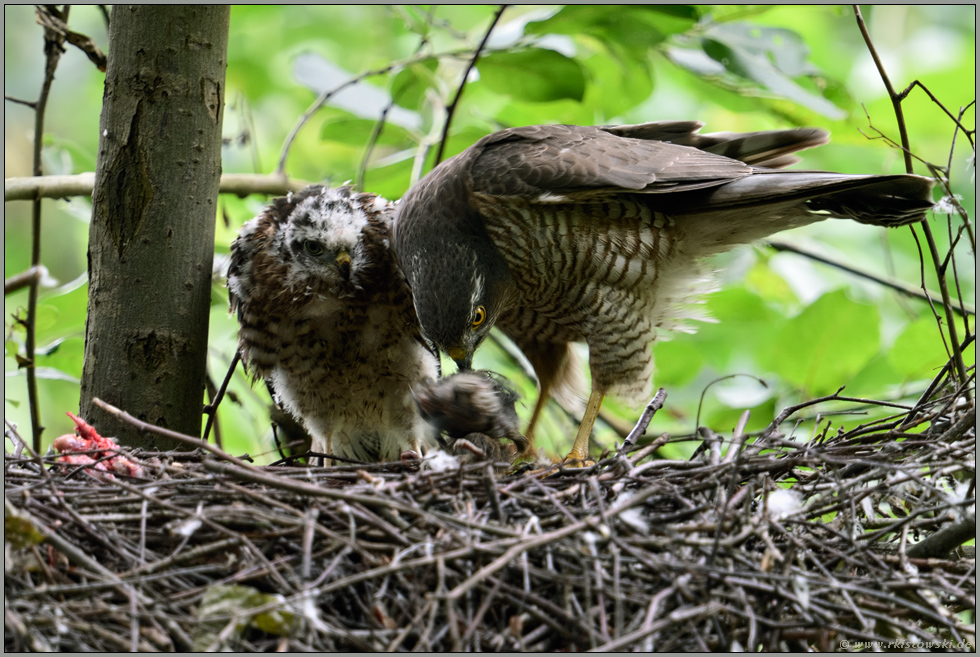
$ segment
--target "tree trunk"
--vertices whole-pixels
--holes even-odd
[[[204,391],[216,205],[221,168],[221,134],[229,18],[228,6],[158,5],[121,5],[113,8],[89,243],[89,296],[81,396],[81,416],[105,435],[116,436],[126,445],[171,449],[179,445],[156,436],[143,435],[94,406],[95,396],[151,423],[191,435],[199,435]]]

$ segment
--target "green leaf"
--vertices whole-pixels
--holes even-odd
[[[879,352],[858,372],[848,380],[845,394],[856,397],[880,398],[887,392],[891,391],[897,394],[908,394],[907,386],[895,385],[902,382],[903,378],[891,363],[889,355]]]
[[[493,53],[479,60],[477,67],[483,83],[493,91],[519,99],[534,102],[544,102],[565,99],[581,101],[585,92],[585,75],[581,65],[576,61],[553,50],[537,48]]]
[[[832,393],[859,371],[877,354],[880,345],[879,316],[876,308],[849,299],[841,289],[824,295],[814,302],[796,317],[789,321],[770,348],[759,354],[770,367],[786,380],[815,395]]]
[[[59,287],[42,293],[38,309],[37,341],[42,343],[51,341],[70,334],[83,335],[88,302],[88,292],[87,277],[83,275]]]
[[[728,374],[734,366],[740,371],[755,373],[745,369],[744,363],[769,348],[786,321],[782,316],[771,309],[760,296],[744,288],[731,288],[710,295],[707,299],[707,311],[718,323],[698,325],[698,333],[691,337],[705,361],[719,371]]]
[[[798,303],[798,299],[784,277],[775,272],[766,261],[760,260],[753,264],[744,277],[746,287],[754,292],[767,301],[773,301],[784,307]]]
[[[60,371],[76,380],[81,379],[84,350],[84,336],[78,335],[59,339],[44,347],[37,349],[37,367],[45,367]]]
[[[893,368],[908,380],[932,378],[946,362],[948,358],[934,318],[930,317],[920,319],[908,325],[896,339],[892,348],[888,353],[888,359]]]
[[[409,158],[385,166],[369,169],[365,174],[365,187],[373,193],[390,200],[400,198],[408,189],[414,162],[414,158]]]
[[[357,118],[343,118],[324,123],[321,129],[320,136],[322,140],[364,148],[369,142],[376,128],[377,121],[369,119]],[[405,147],[410,146],[411,140],[408,131],[404,128],[390,123],[385,123],[376,144]]]
[[[397,105],[409,109],[417,109],[427,90],[436,86],[435,72],[438,66],[438,60],[434,58],[428,58],[418,62],[414,63],[404,68],[395,75],[391,87],[391,95],[393,100]]]
[[[672,46],[667,46],[665,50],[667,56],[674,64],[702,77],[715,77],[724,75],[726,71],[725,66],[711,57],[703,49]]]
[[[825,98],[804,88],[791,78],[814,74],[818,72],[807,60],[808,50],[798,35],[790,30],[760,27],[741,23],[714,24],[706,32],[702,44],[705,53],[724,66],[727,71],[737,77],[757,84],[764,90],[790,100],[830,118],[839,119],[846,117],[845,112]]]
[[[296,626],[297,619],[294,613],[287,609],[285,598],[281,595],[263,593],[252,587],[241,585],[212,585],[206,590],[198,609],[198,626],[192,641],[192,650],[201,651],[209,649],[228,649],[232,641],[239,637],[250,627],[279,636],[288,636]],[[231,634],[224,631],[230,621],[235,623],[235,632]],[[266,609],[257,613],[249,613],[258,606]],[[279,607],[271,606],[278,603]]]
[[[600,5],[568,5],[548,19],[529,23],[524,30],[528,34],[563,34],[574,35],[585,34],[595,37],[606,44],[625,48],[637,54],[647,52],[651,48],[664,41],[669,35],[689,30],[699,18],[699,9],[689,5],[637,5],[612,8]]]
[[[649,98],[653,90],[653,76],[648,59],[634,59],[624,56],[620,56],[611,50],[610,54],[598,53],[585,60],[585,64],[589,72],[590,83],[586,90],[584,102],[605,117],[615,117],[640,104]]]
[[[34,525],[31,521],[14,511],[9,512],[5,508],[4,527],[4,537],[14,548],[21,549],[28,548],[39,544],[44,541],[44,536]]]
[[[795,77],[817,73],[817,69],[808,61],[809,49],[797,33],[787,29],[771,28],[745,23],[715,24],[705,32],[707,37],[721,42],[757,57],[768,59],[779,71],[790,77]]]

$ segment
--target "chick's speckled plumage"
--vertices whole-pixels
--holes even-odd
[[[313,439],[312,451],[363,461],[396,461],[409,451],[421,455],[434,444],[436,431],[420,417],[411,393],[413,386],[438,377],[438,360],[421,335],[408,286],[391,253],[389,239],[392,205],[380,197],[343,188],[310,187],[299,193],[276,199],[258,216],[245,224],[232,246],[228,278],[230,302],[240,321],[239,347],[244,363],[254,377],[267,380],[280,404],[303,422]]]

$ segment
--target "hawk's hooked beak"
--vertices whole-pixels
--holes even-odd
[[[452,347],[447,352],[457,365],[460,372],[472,369],[472,362],[473,354],[462,347]]]

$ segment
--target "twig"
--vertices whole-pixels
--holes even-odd
[[[976,538],[976,523],[974,514],[970,514],[961,521],[948,525],[941,530],[909,548],[906,553],[909,558],[943,558],[952,550],[970,540]]]
[[[364,191],[364,181],[366,177],[367,167],[372,153],[378,142],[386,124],[386,118],[388,113],[394,105],[393,99],[388,105],[384,107],[380,115],[373,128],[364,152],[355,175],[354,188],[360,191]]]
[[[968,379],[962,354],[959,349],[956,321],[949,321],[953,313],[953,306],[946,281],[945,271],[942,267],[937,245],[928,221],[923,220],[920,224],[924,233],[935,268],[945,311],[947,329],[949,333],[956,373],[960,384],[965,383]],[[858,26],[878,70],[883,83],[891,99],[899,130],[907,173],[913,173],[908,133],[905,122],[902,101],[905,95],[896,93],[874,45],[858,5],[853,5]],[[968,390],[965,396],[970,397]]]
[[[784,421],[791,415],[797,411],[825,401],[836,400],[840,399],[839,394],[846,386],[842,386],[832,395],[806,401],[786,408],[781,412],[777,416],[763,432],[760,437],[764,439],[772,435],[783,421]]]
[[[734,463],[725,491],[723,504],[718,515],[717,527],[714,538],[714,543],[707,564],[714,565],[720,544],[722,531],[726,519],[726,515],[734,497],[735,487],[739,474],[739,461],[745,441],[744,431],[751,411],[745,410],[741,415],[734,431],[732,441],[724,459],[724,463]]]
[[[45,114],[50,91],[54,76],[63,48],[64,37],[45,25],[44,33],[45,73],[35,111],[33,163],[33,176],[42,176],[42,152]],[[36,324],[39,281],[35,279],[30,284],[26,325],[25,354],[27,361],[27,382],[34,451],[40,452],[43,428],[40,423],[40,412],[38,396],[36,370]],[[34,196],[32,206],[32,216],[31,231],[32,236],[31,257],[31,268],[41,265],[41,197]],[[58,11],[53,6],[39,5],[36,10],[37,21],[44,26],[44,18]],[[60,20],[67,20],[70,7],[65,6],[64,15],[56,17]]]
[[[907,296],[913,297],[928,301],[935,302],[935,293],[911,286],[901,281],[886,278],[858,269],[846,264],[815,253],[789,243],[778,240],[768,240],[767,245],[778,251],[791,252],[880,284]],[[961,315],[975,315],[975,307],[963,303],[961,308],[953,308]]]
[[[5,498],[5,514],[24,519],[50,543],[76,563],[114,583],[121,593],[128,595],[132,587],[124,583],[116,574],[104,567],[100,563],[73,544],[51,529],[24,509],[15,509]],[[134,592],[143,604],[150,604],[151,600],[141,593]]]
[[[31,200],[37,197],[44,198],[65,198],[79,196],[91,196],[94,184],[95,174],[91,172],[72,175],[29,177],[13,177],[4,179],[4,201]],[[222,174],[219,186],[219,192],[243,197],[253,194],[284,195],[292,191],[300,191],[311,183],[297,179],[291,179],[284,175],[232,174]]]
[[[930,383],[909,412],[902,426],[911,426],[919,412],[931,401],[934,393],[940,386],[950,370],[952,365],[951,361],[947,361]],[[961,351],[967,349],[973,342],[976,336],[969,336],[960,347]]]
[[[624,440],[622,445],[618,451],[619,455],[626,455],[631,451],[639,438],[645,434],[648,426],[655,414],[662,408],[667,396],[665,388],[659,388],[657,392],[649,404],[648,404],[634,428]]]
[[[4,282],[4,294],[6,295],[19,290],[30,285],[36,285],[47,273],[47,269],[43,265],[31,266],[27,271],[7,278]]]
[[[47,10],[37,12],[37,22],[44,27],[46,31],[50,30],[53,34],[57,34],[62,39],[82,50],[93,64],[102,72],[106,72],[107,56],[102,52],[91,38],[83,34],[70,30],[66,22],[68,11],[66,6],[64,19]]]
[[[618,454],[603,460],[588,473],[545,479],[528,476],[492,477],[484,462],[445,472],[384,472],[385,464],[316,468],[239,466],[201,452],[134,453],[154,479],[137,483],[65,477],[66,468],[47,470],[52,458],[5,456],[5,495],[10,564],[5,577],[10,648],[37,646],[60,649],[132,648],[132,628],[139,622],[141,649],[189,647],[201,638],[201,601],[217,584],[267,594],[256,606],[208,615],[218,623],[203,640],[221,648],[317,650],[580,650],[594,647],[619,650],[832,649],[834,641],[884,640],[892,632],[921,641],[973,642],[976,631],[961,620],[975,608],[974,550],[955,551],[948,559],[908,557],[913,532],[924,533],[923,547],[934,545],[958,522],[956,542],[972,535],[973,475],[976,445],[975,412],[952,391],[932,401],[915,434],[896,429],[903,414],[818,440],[769,439],[749,446],[743,415],[728,449],[709,464],[664,459],[628,468]],[[41,544],[20,509],[115,574],[115,580],[72,559],[66,571],[62,552]],[[285,639],[253,631],[257,617],[288,619],[314,607]],[[130,584],[152,592],[155,605],[131,605]],[[774,495],[793,489],[799,502],[779,509]],[[668,439],[666,434],[632,456],[637,461]],[[145,540],[145,559],[129,552],[136,540]],[[106,541],[122,552],[105,551]]]
[[[354,187],[363,192],[367,169],[370,158],[384,129],[387,115],[398,101],[393,95],[382,111],[373,129],[358,167],[355,178]],[[413,56],[418,57],[428,44],[428,32],[422,36]],[[429,10],[427,19],[431,22],[437,5],[432,5]]]
[[[425,59],[458,56],[457,51],[433,55],[417,56],[404,60],[395,62],[383,67],[362,73],[331,89],[323,91],[297,121],[288,134],[281,149],[275,173],[279,175],[285,175],[285,167],[292,144],[299,132],[316,112],[334,96],[345,89],[370,77],[387,74],[394,70],[411,65]]]
[[[36,102],[30,101],[25,100],[13,97],[5,94],[3,98],[7,101],[22,105],[28,107],[32,109],[36,109]]]
[[[121,421],[129,424],[140,431],[152,433],[203,449],[243,468],[254,469],[252,465],[200,439],[147,423],[97,398],[93,398],[93,404],[112,415]]]
[[[497,11],[482,39],[473,54],[463,75],[455,96],[453,100],[448,107],[442,134],[435,158],[433,166],[437,165],[441,162],[453,117],[469,77],[489,39],[492,32],[508,5],[502,4]]]
[[[708,383],[702,390],[699,400],[694,431],[696,435],[700,427],[700,417],[705,395],[710,387],[723,381],[741,376],[745,376],[758,381],[763,388],[769,388],[764,380],[758,377],[749,374],[741,373],[736,373],[717,378]]]
[[[719,612],[723,607],[718,603],[714,601],[682,611],[673,612],[666,617],[646,625],[641,629],[590,650],[588,652],[606,653],[618,651],[623,647],[633,644],[660,630],[687,620],[709,617]]]
[[[204,407],[204,412],[208,417],[202,440],[207,443],[211,427],[215,423],[218,408],[226,392],[228,386],[235,370],[241,358],[240,352],[236,349],[235,354],[230,364],[220,387],[211,403]]]
[[[975,129],[971,130],[965,127],[961,121],[962,115],[959,117],[954,116],[935,96],[927,87],[918,80],[913,80],[906,89],[899,94],[900,100],[904,100],[915,87],[922,89],[937,106],[944,111],[951,120],[964,134],[969,140],[972,147],[974,144]]]

